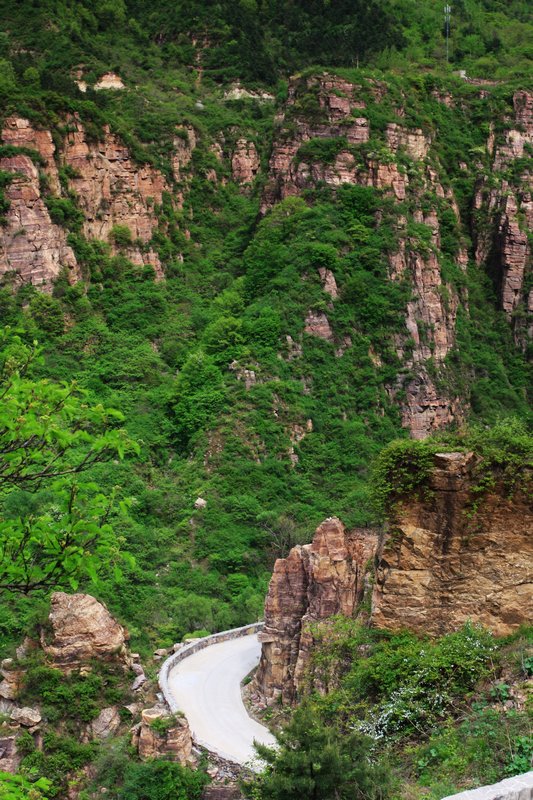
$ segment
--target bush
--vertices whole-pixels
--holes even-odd
[[[129,763],[126,767],[124,774],[124,782],[117,794],[118,800],[200,800],[203,789],[208,782],[207,776],[199,771],[193,771],[178,764],[160,760],[155,760],[142,764]]]

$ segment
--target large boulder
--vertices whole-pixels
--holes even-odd
[[[49,621],[51,629],[48,636],[43,636],[42,646],[46,654],[58,668],[69,671],[94,659],[101,661],[113,661],[127,663],[128,659],[126,648],[127,632],[110,614],[106,607],[92,596],[84,594],[71,595],[61,592],[52,594]]]
[[[121,721],[119,711],[116,705],[102,709],[97,718],[93,720],[90,726],[90,733],[92,738],[97,739],[105,739],[115,734],[120,726]]]

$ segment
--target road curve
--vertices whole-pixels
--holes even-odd
[[[242,700],[240,684],[243,679],[258,663],[261,647],[256,634],[213,644],[185,658],[169,670],[168,681],[170,693],[187,718],[196,741],[207,749],[239,764],[247,764],[257,769],[260,765],[253,744],[254,739],[268,745],[275,745],[276,741],[271,733],[248,715]]]

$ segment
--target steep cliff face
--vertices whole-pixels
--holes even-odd
[[[404,627],[422,634],[440,635],[458,627],[468,620],[482,624],[498,635],[507,635],[530,620],[533,591],[533,513],[526,485],[511,498],[502,483],[485,496],[474,514],[472,488],[475,482],[472,472],[476,459],[473,454],[450,453],[437,455],[429,484],[428,498],[408,500],[404,502],[380,543],[376,557],[376,578],[372,601],[372,622],[376,627],[397,630]]]
[[[75,193],[84,216],[83,231],[86,237],[109,241],[114,224],[126,226],[131,234],[132,244],[126,248],[126,254],[133,263],[152,265],[158,274],[162,276],[162,268],[156,252],[148,245],[158,224],[155,207],[161,204],[163,192],[170,190],[162,174],[151,166],[135,164],[128,149],[106,126],[103,139],[96,142],[90,141],[82,123],[74,118],[70,120],[60,159],[69,169],[69,186]]]
[[[257,689],[269,704],[280,696],[285,703],[293,700],[301,683],[313,644],[312,624],[337,614],[352,618],[360,612],[367,575],[368,559],[373,557],[373,583],[370,622],[373,626],[390,630],[408,629],[420,634],[440,635],[455,630],[468,620],[482,624],[498,635],[507,635],[530,621],[531,599],[533,595],[533,514],[526,490],[516,492],[512,500],[501,483],[483,501],[473,514],[473,469],[477,459],[472,453],[443,453],[435,457],[435,463],[424,498],[408,499],[398,507],[396,518],[380,536],[368,531],[347,532],[339,519],[328,519],[317,529],[312,545],[294,547],[287,558],[276,561],[266,601],[261,661],[255,681]]]
[[[50,131],[35,129],[27,119],[13,116],[5,121],[1,136],[3,144],[15,149],[14,153],[0,159],[0,169],[14,174],[14,178],[6,190],[6,197],[10,205],[5,226],[0,229],[0,274],[13,273],[22,281],[48,288],[62,270],[66,268],[71,282],[81,279],[81,272],[72,249],[67,243],[67,229],[53,223],[45,201],[47,197],[56,198],[67,197],[70,191],[83,215],[82,232],[89,239],[98,239],[108,243],[113,253],[123,252],[133,264],[150,264],[160,278],[163,274],[161,262],[150,241],[159,224],[157,208],[162,202],[163,192],[171,190],[162,173],[151,166],[136,164],[126,146],[106,126],[102,140],[96,141],[89,138],[81,121],[74,116],[65,120],[66,133],[57,149]],[[179,177],[179,165],[187,165],[195,141],[189,132],[187,142],[177,137],[174,167]],[[118,243],[112,235],[114,225],[129,229],[129,241]]]
[[[440,365],[455,344],[455,322],[459,299],[456,290],[444,279],[439,259],[441,237],[437,202],[447,205],[459,223],[457,203],[451,190],[443,186],[440,176],[441,167],[432,150],[432,137],[419,128],[411,128],[401,123],[403,108],[394,109],[399,122],[389,122],[382,130],[374,132],[367,107],[368,102],[379,103],[389,92],[385,83],[373,82],[366,88],[328,74],[291,82],[287,105],[274,145],[262,207],[265,213],[276,201],[324,184],[334,189],[344,183],[374,187],[395,202],[409,207],[412,221],[431,230],[430,240],[422,245],[410,228],[402,211],[397,216],[397,246],[390,252],[384,253],[391,281],[410,283],[414,292],[405,312],[405,335],[397,338],[396,350],[403,363],[414,375],[408,380],[400,379],[388,389],[394,398],[401,389],[405,397],[402,406],[403,421],[415,438],[422,438],[432,431],[461,418],[461,408],[458,398],[443,396],[428,373],[427,362]],[[455,256],[457,268],[464,271],[467,261],[466,250],[462,247]],[[319,157],[321,141],[324,145],[323,156]]]
[[[514,116],[506,121],[507,129],[498,141],[492,132],[487,146],[492,158],[492,181],[485,178],[479,181],[474,203],[475,217],[477,224],[475,228],[476,260],[478,264],[488,263],[499,297],[501,307],[511,322],[517,342],[524,346],[533,333],[533,289],[529,286],[532,268],[531,255],[531,245],[527,234],[533,229],[533,174],[531,170],[531,155],[533,144],[533,93],[526,91],[517,91],[513,97]]]
[[[66,231],[52,221],[42,193],[39,169],[30,155],[15,152],[0,158],[0,169],[15,176],[5,192],[10,206],[6,215],[6,224],[0,228],[0,274],[13,273],[14,278],[24,283],[32,283],[45,286],[58,276],[62,269],[66,268],[72,281],[78,280],[81,276],[73,251],[67,243]],[[24,148],[39,155],[43,163],[42,168],[49,180],[50,187],[56,194],[59,190],[59,180],[55,157],[55,146],[49,131],[36,131],[26,119],[14,117],[8,119],[2,132],[2,142],[14,148]]]
[[[280,697],[287,702],[293,700],[303,673],[313,641],[312,624],[336,614],[353,616],[363,597],[370,563],[377,545],[377,535],[369,530],[347,531],[339,519],[331,517],[320,525],[311,544],[293,548],[287,558],[276,561],[265,608],[265,627],[260,637],[263,644],[261,662],[255,680],[256,687],[269,703]]]

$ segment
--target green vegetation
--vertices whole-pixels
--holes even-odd
[[[268,765],[264,773],[246,787],[246,794],[254,800],[299,800],[305,798],[324,800],[360,798],[366,800],[377,800],[389,796],[390,778],[384,766],[372,762],[370,755],[371,740],[355,731],[342,733],[328,725],[324,725],[311,708],[302,705],[295,712],[290,722],[279,735],[280,750],[257,745],[257,751]]]
[[[0,389],[2,400],[0,419],[0,500],[2,511],[2,558],[0,566],[0,592],[30,592],[68,584],[76,590],[80,576],[90,575],[95,579],[103,565],[107,568],[119,558],[118,544],[110,523],[114,503],[113,498],[102,494],[94,484],[78,477],[96,464],[108,461],[115,456],[122,458],[134,446],[122,430],[115,427],[124,417],[118,412],[87,403],[85,395],[75,384],[61,385],[42,379],[37,381],[29,378],[28,374],[39,352],[6,329],[3,333],[3,347],[0,353]]]
[[[522,702],[526,695],[533,641],[531,628],[506,639],[497,640],[482,628],[468,624],[458,631],[436,640],[418,638],[408,632],[393,634],[369,629],[352,620],[338,618],[316,626],[313,632],[317,644],[308,670],[305,705],[315,725],[337,730],[335,744],[353,731],[369,736],[374,743],[374,750],[392,769],[393,796],[437,798],[464,788],[493,782],[528,769],[527,759],[532,747],[530,701]],[[320,695],[314,690],[315,686],[322,688]]]
[[[509,495],[522,485],[522,480],[533,468],[533,441],[524,422],[516,418],[508,418],[487,429],[481,426],[475,426],[462,431],[435,435],[424,441],[402,440],[394,441],[382,450],[374,464],[372,484],[373,499],[377,514],[381,516],[390,514],[395,502],[416,493],[429,491],[427,483],[434,464],[434,457],[437,452],[474,452],[478,460],[472,469],[473,483],[470,490],[473,497],[473,505],[477,507],[483,495],[495,487],[500,481]]]
[[[49,782],[43,778],[31,782],[22,776],[9,773],[0,772],[0,796],[1,800],[47,800],[43,792],[48,793],[49,786]]]

